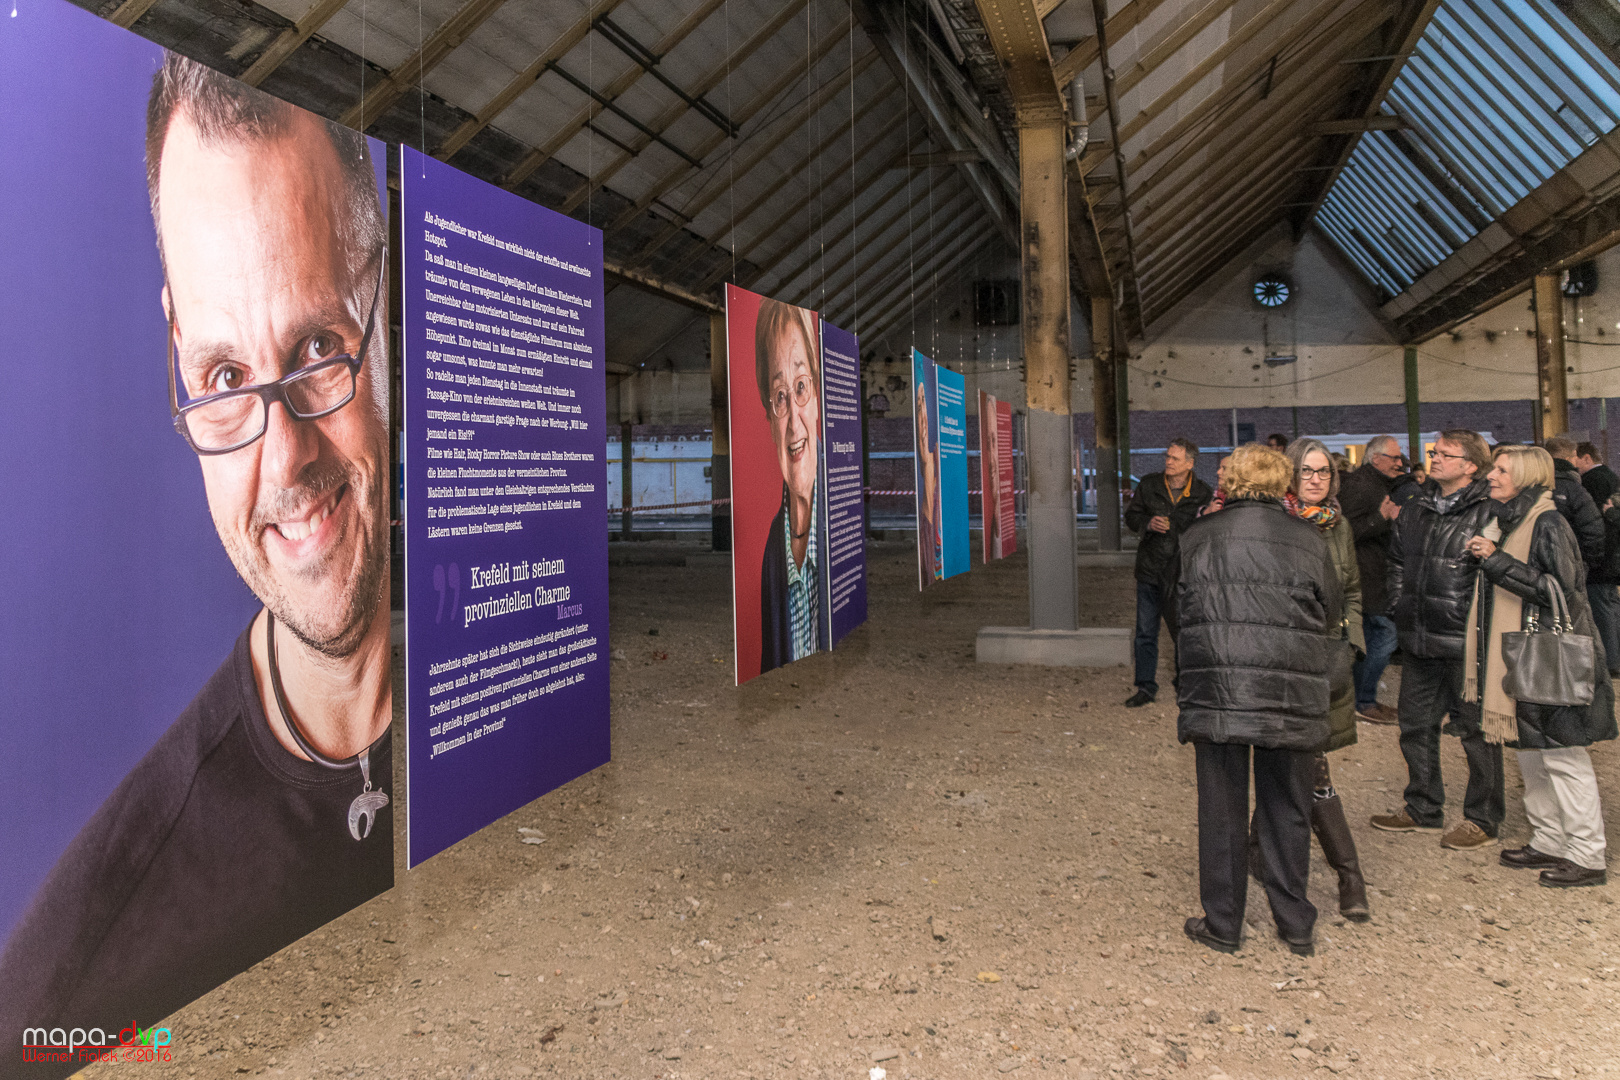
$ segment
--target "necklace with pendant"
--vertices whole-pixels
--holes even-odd
[[[375,742],[351,759],[341,761],[329,758],[317,751],[303,735],[287,703],[277,661],[274,616],[267,610],[267,650],[272,687],[278,708],[295,743],[309,759],[329,769],[340,770],[358,767],[364,786],[362,792],[351,803],[348,812],[348,829],[355,840],[362,841],[369,837],[377,812],[389,804],[389,796],[381,790],[374,790],[370,774],[369,752],[376,746]]]

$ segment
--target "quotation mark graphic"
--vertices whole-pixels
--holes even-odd
[[[433,571],[433,579],[434,589],[439,593],[439,603],[435,618],[435,624],[442,623],[446,614],[445,607],[447,584],[452,597],[448,614],[451,621],[455,621],[459,608],[460,578],[458,564],[450,563],[447,568],[445,564],[436,564]]]

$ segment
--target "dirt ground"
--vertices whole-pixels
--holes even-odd
[[[1399,806],[1405,775],[1393,728],[1361,726],[1360,743],[1332,756],[1371,887],[1373,922],[1357,926],[1338,919],[1332,875],[1314,854],[1310,894],[1321,910],[1316,958],[1294,958],[1276,938],[1262,890],[1251,886],[1246,946],[1232,957],[1187,942],[1180,924],[1198,911],[1193,753],[1176,742],[1172,704],[1126,711],[1127,671],[976,666],[972,646],[977,626],[1026,622],[1027,571],[1021,557],[917,593],[910,545],[873,547],[871,620],[838,649],[733,688],[727,569],[656,564],[674,548],[643,543],[612,577],[614,760],[400,877],[397,888],[280,953],[173,1017],[174,1076],[199,1076],[766,1078],[946,1078],[1003,1075],[1277,1078],[1325,1070],[1350,1077],[1547,1078],[1619,1074],[1620,914],[1611,887],[1557,892],[1497,863],[1497,847],[1465,854],[1440,850],[1437,836],[1375,833],[1367,815]],[[1083,622],[1130,626],[1133,589],[1129,570],[1082,570]],[[1617,750],[1609,743],[1595,753],[1616,836]],[[1455,819],[1465,770],[1457,740],[1446,739],[1444,764]],[[1517,768],[1509,753],[1509,842],[1526,839]]]

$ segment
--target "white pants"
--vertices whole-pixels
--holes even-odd
[[[1604,869],[1606,844],[1598,782],[1586,747],[1543,750],[1520,750],[1517,755],[1524,782],[1524,806],[1533,834],[1530,845],[1543,854],[1562,857],[1585,869]]]

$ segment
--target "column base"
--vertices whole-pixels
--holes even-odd
[[[1024,627],[984,627],[979,630],[976,641],[976,661],[983,663],[1024,664],[1069,667],[1108,667],[1130,664],[1134,631],[1127,629],[1101,628],[1084,628],[1076,630],[1036,630]]]

